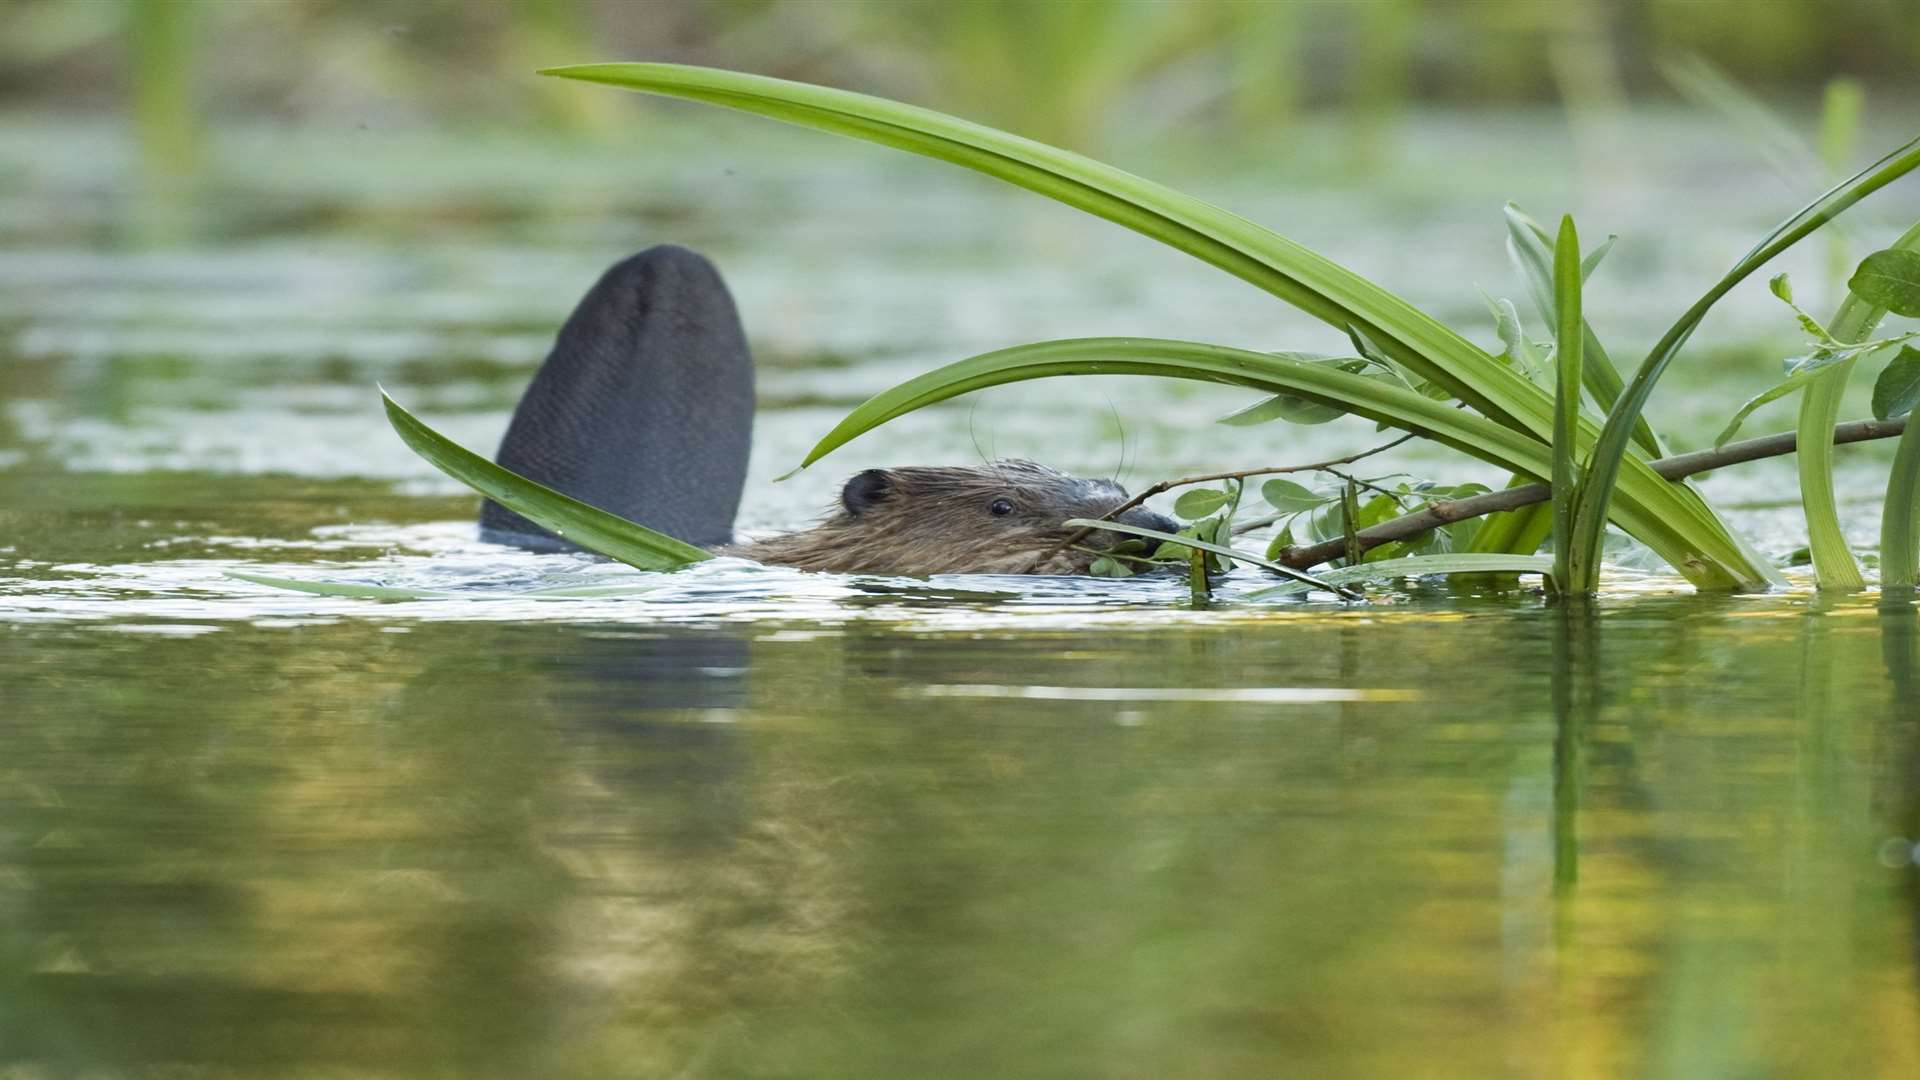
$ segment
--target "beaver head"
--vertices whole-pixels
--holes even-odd
[[[821,571],[920,575],[938,573],[1085,573],[1097,556],[1091,552],[1111,548],[1128,537],[1109,530],[1094,530],[1069,549],[1052,554],[1039,566],[1032,565],[1079,529],[1063,524],[1073,518],[1098,519],[1128,499],[1127,491],[1111,480],[1077,478],[1025,460],[1006,460],[975,467],[908,467],[866,470],[845,483],[836,511],[817,527],[748,544],[733,552],[758,561]],[[1141,507],[1119,514],[1117,521],[1171,533],[1179,530],[1178,523]]]

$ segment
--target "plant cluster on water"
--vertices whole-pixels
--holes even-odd
[[[1491,354],[1391,292],[1266,228],[1190,196],[1077,154],[930,110],[840,90],[727,71],[667,64],[613,63],[553,69],[549,74],[715,104],[915,152],[979,171],[1135,230],[1241,278],[1346,333],[1353,351],[1343,356],[1254,351],[1198,342],[1137,338],[1081,338],[1014,346],[946,365],[882,392],[856,408],[810,450],[802,469],[861,434],[914,410],[978,389],[1055,375],[1136,374],[1233,384],[1264,392],[1265,399],[1224,419],[1228,424],[1318,423],[1349,413],[1458,450],[1509,471],[1508,488],[1549,481],[1550,500],[1475,519],[1456,519],[1387,544],[1363,544],[1363,529],[1491,492],[1481,485],[1445,487],[1399,478],[1364,478],[1335,469],[1372,452],[1317,466],[1252,469],[1195,479],[1173,507],[1189,524],[1178,536],[1127,528],[1142,538],[1099,561],[1096,571],[1121,577],[1148,563],[1185,566],[1201,590],[1207,573],[1240,559],[1299,577],[1303,538],[1342,541],[1331,561],[1342,564],[1323,586],[1380,576],[1489,570],[1546,572],[1557,593],[1594,593],[1609,522],[1643,543],[1699,589],[1758,590],[1782,583],[1780,575],[1691,488],[1653,467],[1666,450],[1642,416],[1656,386],[1714,304],[1776,256],[1920,164],[1918,138],[1818,197],[1771,232],[1681,315],[1626,380],[1583,315],[1582,292],[1613,241],[1584,252],[1570,217],[1551,234],[1515,207],[1507,210],[1509,253],[1550,336],[1532,341],[1510,301],[1489,300],[1504,350]],[[1816,572],[1825,588],[1856,589],[1863,584],[1834,512],[1830,455],[1843,380],[1860,360],[1894,354],[1875,387],[1877,417],[1902,417],[1920,397],[1920,356],[1904,333],[1872,337],[1884,315],[1920,316],[1920,225],[1859,264],[1840,312],[1826,325],[1794,308],[1813,342],[1807,355],[1789,362],[1782,382],[1746,405],[1722,433],[1723,443],[1754,408],[1788,393],[1804,392],[1797,441]],[[564,520],[573,539],[636,566],[657,570],[695,559],[683,546],[630,524],[591,518],[575,503],[451,446],[389,401],[389,413],[408,442],[442,468],[538,523]],[[1910,588],[1915,579],[1920,434],[1902,434],[1883,516],[1883,586]],[[1231,548],[1248,478],[1261,475],[1262,523],[1280,526],[1264,556]],[[1305,468],[1335,477],[1335,487],[1317,489],[1274,475]],[[1791,288],[1781,275],[1772,291],[1792,305]],[[1551,538],[1551,561],[1534,555]]]

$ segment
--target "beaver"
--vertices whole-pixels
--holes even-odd
[[[1127,491],[1111,480],[1078,478],[1029,461],[1005,460],[974,466],[870,468],[847,481],[831,514],[814,528],[736,544],[733,526],[748,466],[754,401],[753,367],[736,307],[716,268],[705,258],[682,247],[662,244],[617,263],[592,287],[563,325],[549,354],[519,401],[495,460],[503,467],[609,512],[715,552],[808,570],[850,573],[1086,573],[1100,552],[1127,539],[1117,532],[1096,529],[1069,548],[1057,550],[1077,529],[1063,525],[1070,518],[1102,518],[1128,499]],[[578,551],[575,546],[489,499],[478,516],[483,538],[537,551]],[[1114,520],[1172,534],[1178,523],[1138,506]]]

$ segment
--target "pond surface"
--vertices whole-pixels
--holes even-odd
[[[1175,583],[955,577],[918,581],[805,575],[723,560],[655,579],[578,557],[527,555],[478,542],[468,498],[386,431],[375,383],[466,444],[489,450],[560,317],[606,263],[666,239],[709,251],[734,283],[760,363],[761,410],[743,528],[802,525],[860,467],[1022,456],[1139,485],[1192,471],[1325,458],[1375,443],[1370,424],[1228,431],[1201,425],[1247,401],[1229,389],[1122,379],[1032,383],[907,417],[778,485],[812,440],[862,397],[932,364],[1027,339],[1128,332],[1275,348],[1335,347],[1327,332],[1243,285],[1116,230],[930,164],[701,112],[653,114],[632,141],[575,146],[504,137],[226,131],[198,196],[174,208],[139,205],[116,132],[16,115],[0,127],[0,1074],[379,1076],[1919,1075],[1920,726],[1914,609],[1866,597],[1702,596],[1628,556],[1594,613],[1549,608],[1535,592],[1418,586],[1359,604],[1249,601],[1250,576],[1198,611]],[[1594,284],[1594,321],[1627,359],[1798,199],[1716,123],[1652,114],[1602,177],[1584,173],[1553,115],[1433,115],[1413,120],[1392,171],[1354,182],[1309,131],[1273,159],[1128,158],[1351,264],[1491,343],[1480,287],[1521,299],[1500,248],[1502,199],[1624,235]],[[1655,418],[1681,448],[1697,446],[1796,349],[1793,324],[1757,283],[1735,295],[1664,389]],[[1703,488],[1772,557],[1805,543],[1784,459],[1712,476]],[[1844,450],[1840,487],[1851,532],[1870,557],[1887,448]],[[233,579],[235,571],[452,592],[404,603],[303,595]],[[1474,463],[1408,446],[1376,470],[1499,482]],[[1855,252],[1920,215],[1920,198],[1896,191],[1860,218]],[[1811,309],[1832,307],[1825,249],[1787,260]],[[527,588],[652,582],[645,595],[530,601]]]

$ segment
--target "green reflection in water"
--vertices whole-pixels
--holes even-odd
[[[1405,1074],[1906,1075],[1915,1061],[1912,868],[1885,863],[1915,819],[1912,610],[1868,604],[1707,598],[1627,602],[1595,615],[1495,604],[1167,630],[986,638],[870,629],[343,623],[178,636],[79,626],[9,628],[0,901],[7,913],[0,1063],[78,1072],[175,1064],[269,1073],[592,1075],[1080,1075]],[[1371,700],[1275,704],[1275,688],[1412,690]],[[1042,700],[970,695],[965,687],[1068,687]],[[1164,701],[1188,686],[1263,693]]]

